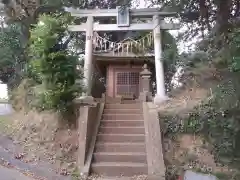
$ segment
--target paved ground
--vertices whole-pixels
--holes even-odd
[[[1,179],[4,180],[33,180],[33,179],[22,174],[22,173],[15,169],[9,168],[2,166],[0,166],[0,171]]]
[[[1,103],[0,101],[0,115],[7,115],[13,112],[13,110],[11,106],[11,105],[5,103]]]
[[[0,165],[0,171],[1,179],[6,180],[33,180],[33,179],[26,176],[20,172],[16,169],[14,168],[10,168]],[[0,115],[6,115],[12,112],[12,108],[9,104],[1,103],[0,104]],[[0,153],[0,157],[3,161],[4,160],[3,156],[4,155]],[[1,147],[1,143],[0,145]]]
[[[71,176],[63,176],[59,174],[56,172],[51,164],[47,162],[39,161],[32,162],[27,163],[21,160],[17,159],[16,158],[16,154],[21,153],[23,152],[21,148],[16,144],[13,143],[12,140],[5,136],[0,134],[0,169],[5,172],[6,176],[7,177],[2,178],[1,170],[0,173],[0,180],[12,180],[10,179],[6,179],[8,178],[7,174],[10,177],[11,174],[9,174],[11,171],[4,171],[7,169],[5,168],[2,169],[2,166],[6,166],[6,164],[12,168],[12,171],[15,171],[29,174],[32,174],[35,179],[40,180],[38,179],[51,180],[71,180]],[[26,180],[24,179],[20,179],[20,178],[17,180]]]

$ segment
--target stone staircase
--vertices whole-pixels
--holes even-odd
[[[145,133],[143,115],[142,108],[142,104],[134,101],[126,101],[122,104],[118,104],[112,103],[105,104],[105,108],[99,129],[91,166],[91,173],[109,177],[124,176],[128,176],[143,175],[148,173],[146,153],[145,142]]]

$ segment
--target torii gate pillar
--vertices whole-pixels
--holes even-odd
[[[86,90],[86,94],[87,96],[91,96],[92,83],[92,79],[93,73],[92,75],[93,65],[93,25],[94,21],[93,16],[88,16],[87,19],[87,26],[86,37],[85,50],[84,67],[84,83]]]
[[[155,104],[159,104],[164,101],[168,99],[166,95],[165,88],[164,75],[164,71],[162,55],[161,35],[160,26],[160,18],[158,15],[154,15],[153,18],[154,30],[153,28],[154,42],[155,60],[156,86],[156,90],[157,88],[156,94],[154,98],[154,102]]]

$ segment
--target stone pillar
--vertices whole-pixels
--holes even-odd
[[[80,172],[81,173],[84,175],[84,169],[87,157],[87,136],[88,132],[89,116],[89,108],[92,107],[96,107],[97,105],[97,103],[90,97],[86,96],[74,100],[76,107],[78,110],[77,117],[78,135],[78,148],[77,165]]]
[[[140,98],[141,100],[146,102],[146,101],[150,100],[152,95],[150,94],[152,94],[151,91],[151,86],[150,82],[151,74],[152,74],[148,69],[147,64],[144,64],[143,69],[144,70],[140,72],[141,80],[142,90],[140,94]]]
[[[163,63],[162,56],[162,50],[161,39],[160,22],[160,18],[158,15],[154,15],[153,18],[154,27],[153,31],[154,39],[154,45],[155,59],[155,63],[156,81],[156,87],[157,91],[155,96],[154,101],[156,104],[160,103],[167,99],[165,92],[164,73]]]
[[[85,50],[84,68],[84,83],[86,90],[86,96],[91,96],[92,81],[93,59],[93,26],[94,20],[92,16],[89,16],[87,19],[86,37]]]

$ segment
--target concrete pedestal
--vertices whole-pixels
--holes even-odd
[[[154,99],[153,100],[154,104],[159,105],[171,99],[167,96],[155,95]]]
[[[75,101],[77,104],[86,105],[93,105],[97,104],[94,102],[94,98],[91,96],[81,96],[77,98],[76,97]]]

